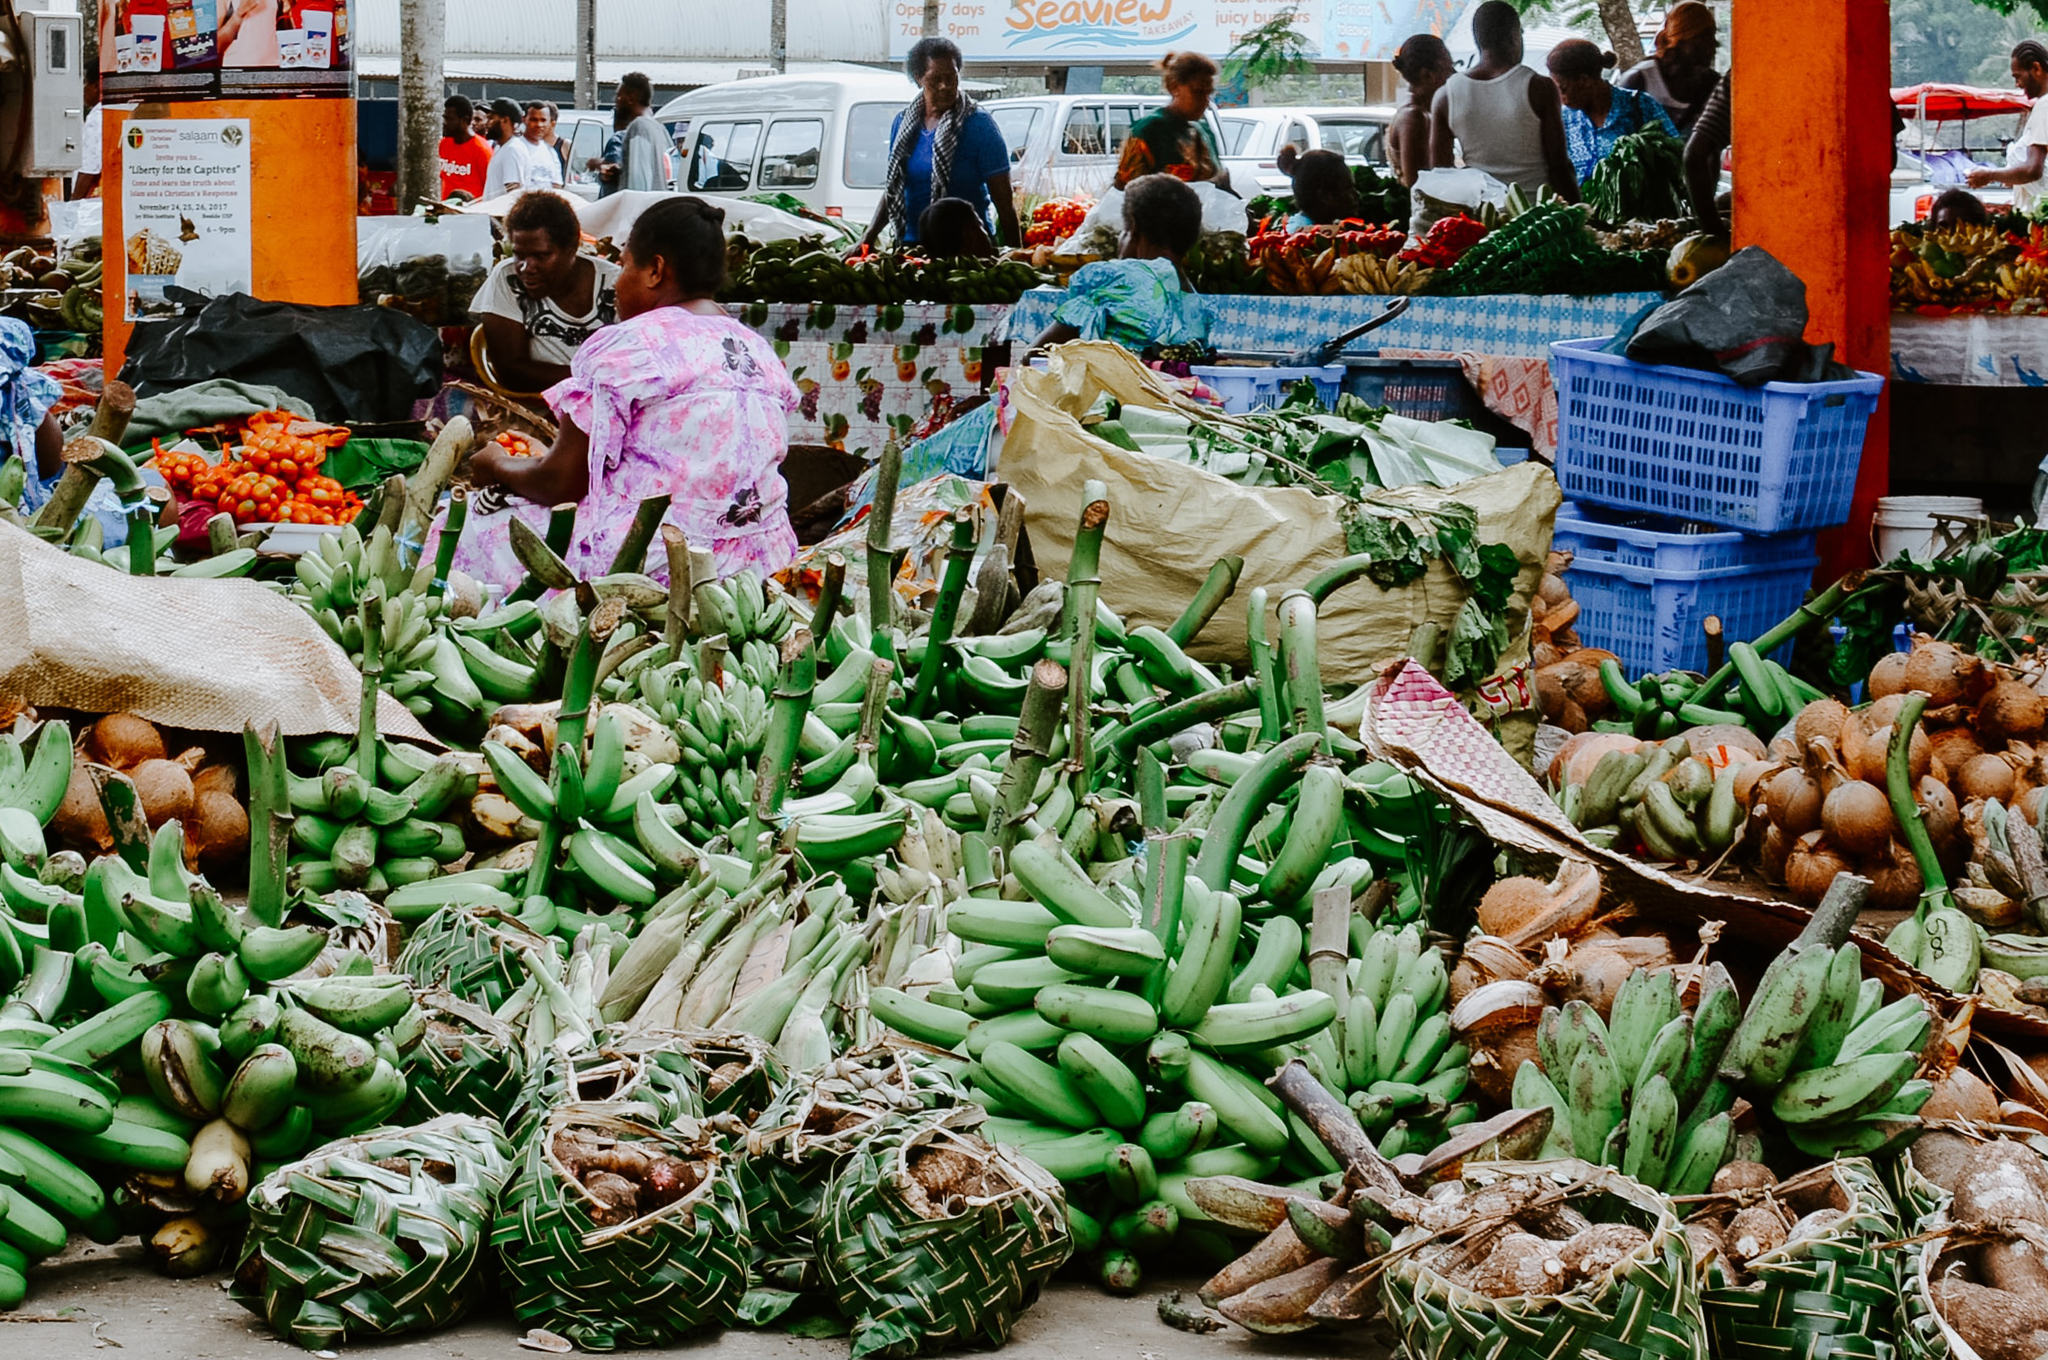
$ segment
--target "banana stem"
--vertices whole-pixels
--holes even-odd
[[[901,471],[901,449],[892,438],[887,444],[877,464],[867,531],[866,562],[870,612],[871,649],[876,657],[896,661],[893,636],[895,559],[890,547],[895,502]]]
[[[1326,755],[1329,750],[1328,731],[1324,716],[1322,684],[1317,653],[1316,608],[1314,599],[1305,592],[1293,592],[1283,599],[1279,608],[1281,661],[1284,670],[1288,712],[1294,731],[1316,735]]]
[[[955,512],[948,554],[922,656],[918,665],[916,684],[909,697],[908,713],[920,719],[930,710],[944,682],[952,655],[947,645],[953,633],[972,564],[977,533],[973,511],[964,508]]]
[[[656,532],[671,504],[671,495],[663,494],[642,499],[606,574],[626,572],[644,572],[647,554]]]
[[[1850,576],[1843,576],[1785,619],[1755,639],[1752,644],[1758,655],[1766,656],[1813,625],[1824,622],[1839,612],[1851,600]],[[1692,703],[1709,706],[1735,676],[1733,661],[1725,661],[1693,692]],[[1883,588],[1874,586],[1865,588],[1873,592]]]
[[[1064,630],[1072,645],[1068,668],[1068,705],[1071,728],[1067,765],[1074,772],[1076,797],[1091,787],[1092,765],[1090,742],[1093,679],[1090,655],[1096,631],[1100,552],[1110,512],[1106,485],[1100,480],[1088,479],[1082,489],[1083,504],[1068,571]]]
[[[1235,555],[1225,555],[1213,565],[1203,583],[1179,617],[1167,630],[1167,636],[1177,645],[1184,647],[1197,635],[1234,592],[1243,568],[1243,559]]]
[[[781,667],[766,739],[759,762],[753,806],[738,844],[752,866],[758,867],[765,856],[761,832],[771,824],[782,806],[805,720],[811,705],[816,675],[816,654],[809,631],[800,627],[792,630],[781,643]]]
[[[1145,894],[1143,902],[1144,925],[1161,943],[1169,957],[1177,956],[1179,947],[1177,938],[1193,837],[1184,832],[1176,834],[1154,833],[1147,836]],[[1167,969],[1162,965],[1145,980],[1144,995],[1156,1005],[1167,981]]]
[[[135,576],[154,576],[156,571],[154,522],[156,515],[151,506],[146,502],[129,510],[126,516],[129,527],[127,546],[128,550],[128,573]]]
[[[601,653],[625,616],[624,601],[615,597],[581,613],[577,634],[566,663],[562,702],[558,718],[555,743],[581,757]],[[525,883],[523,897],[548,896],[565,832],[559,812],[553,812],[544,820]],[[578,587],[579,603],[586,603],[595,596],[586,585]]]
[[[1339,560],[1311,579],[1302,589],[1318,605],[1338,589],[1363,577],[1377,559],[1372,554],[1357,554]]]
[[[1291,1060],[1266,1084],[1348,1170],[1366,1197],[1382,1207],[1413,1198],[1405,1192],[1391,1163],[1381,1156],[1351,1111],[1326,1090],[1299,1058]]]
[[[673,525],[663,524],[659,531],[666,556],[669,578],[669,595],[666,613],[664,637],[672,656],[682,656],[682,644],[688,633],[692,615],[694,579],[690,549],[686,536]]]
[[[432,577],[428,589],[429,598],[439,598],[443,596],[461,535],[466,525],[468,509],[467,491],[459,488],[451,493],[446,519],[438,545]]]
[[[1170,816],[1166,799],[1165,772],[1162,764],[1149,748],[1140,748],[1138,755],[1138,768],[1136,782],[1140,808],[1140,826],[1149,833],[1165,831],[1169,827]]]
[[[1280,740],[1286,732],[1280,706],[1282,697],[1274,655],[1268,639],[1267,591],[1263,587],[1254,587],[1248,600],[1247,639],[1251,675],[1257,679],[1261,742],[1269,744]]]
[[[275,926],[283,921],[287,894],[286,882],[292,818],[289,803],[283,745],[276,723],[267,723],[260,731],[252,721],[245,724],[243,740],[249,787],[250,852],[248,898],[250,914],[263,924]]]
[[[828,633],[834,624],[844,593],[846,561],[842,553],[832,552],[827,557],[818,600],[809,626],[815,647],[824,648]]]
[[[1916,862],[1923,881],[1923,894],[1915,916],[1924,916],[1931,900],[1938,906],[1950,906],[1949,889],[1913,792],[1910,770],[1910,745],[1928,699],[1926,694],[1915,691],[1906,695],[1894,722],[1886,763],[1886,789],[1892,813]]]
[[[1057,662],[1042,658],[1034,664],[1008,762],[998,788],[998,806],[992,814],[989,831],[1005,856],[1014,847],[1032,810],[1035,790],[1042,771],[1050,761],[1053,742],[1061,723],[1061,704],[1067,688],[1067,674]]]
[[[382,641],[384,604],[381,586],[373,586],[363,597],[358,608],[362,637],[361,672],[361,695],[355,751],[355,765],[359,774],[374,788],[378,774],[378,695],[384,669]]]
[[[1132,748],[1146,746],[1197,723],[1218,721],[1259,706],[1261,686],[1255,678],[1249,677],[1224,687],[1197,695],[1156,711],[1120,730],[1105,745],[1105,769],[1115,769]]]

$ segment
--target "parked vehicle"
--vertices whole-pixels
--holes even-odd
[[[702,88],[668,101],[655,116],[669,126],[679,152],[676,188],[681,192],[737,195],[785,193],[825,215],[863,223],[872,220],[888,175],[890,123],[917,93],[915,85],[899,73],[877,72],[805,76],[774,76],[743,79]]]
[[[1282,146],[1293,145],[1300,151],[1326,149],[1340,152],[1348,161],[1385,169],[1390,165],[1385,134],[1396,112],[1392,105],[1340,107],[1258,107],[1223,110],[1218,115],[1223,129],[1225,160],[1235,185],[1245,194],[1290,192],[1289,177],[1279,171],[1276,158]]]
[[[982,105],[996,118],[1011,152],[1013,188],[1026,200],[1100,194],[1109,188],[1133,123],[1166,104],[1163,95],[1091,95],[1030,96],[992,100]],[[1220,148],[1226,149],[1222,126],[1214,110],[1207,116]]]
[[[2005,166],[2005,148],[2031,107],[2031,101],[2017,89],[1972,87],[1932,83],[1892,90],[1893,106],[1907,122],[1891,177],[1890,204],[1894,224],[1925,220],[1934,199],[1949,188],[1968,187],[1962,180],[1971,168]],[[1969,189],[1993,212],[2009,211],[2013,199],[2009,186]]]
[[[567,192],[585,200],[598,198],[601,184],[598,175],[587,167],[592,160],[601,159],[604,145],[613,130],[613,114],[612,110],[594,111],[564,109],[560,112],[556,133],[568,142],[568,165],[564,177],[564,187]]]

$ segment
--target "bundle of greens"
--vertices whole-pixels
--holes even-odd
[[[1597,221],[1613,226],[1631,222],[1650,222],[1691,216],[1684,172],[1682,143],[1655,125],[1621,137],[1583,185],[1584,200]]]

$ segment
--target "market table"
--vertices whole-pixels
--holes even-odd
[[[1949,385],[2021,387],[2048,387],[2048,317],[1991,313],[1963,313],[1932,317],[1902,311],[1891,318],[1892,376],[1902,382]]]
[[[791,443],[823,445],[870,458],[876,457],[890,438],[903,439],[939,400],[963,398],[978,392],[993,369],[986,351],[999,343],[1008,308],[1004,305],[772,303],[728,304],[727,313],[773,342],[803,397],[790,429]]]
[[[1591,296],[1505,294],[1470,297],[1414,297],[1403,314],[1345,353],[1414,358],[1457,358],[1488,408],[1530,433],[1539,455],[1547,456],[1556,446],[1556,400],[1549,369],[1550,345],[1555,341],[1614,334],[1645,308],[1665,301],[1661,293],[1634,292]],[[1217,314],[1211,341],[1223,353],[1288,353],[1348,329],[1378,315],[1391,300],[1383,296],[1338,294],[1319,296],[1212,295],[1208,300]],[[1049,325],[1065,290],[1044,287],[1027,294],[1009,312],[1006,337],[1027,343]]]

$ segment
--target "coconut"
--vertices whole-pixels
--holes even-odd
[[[1542,575],[1537,592],[1537,598],[1543,602],[1547,609],[1556,609],[1569,602],[1571,598],[1567,584],[1562,576],[1552,571],[1546,570]]]
[[[1598,912],[1600,897],[1600,875],[1589,863],[1567,860],[1561,864],[1556,878],[1548,883],[1532,878],[1516,877],[1500,880],[1489,889],[1476,910],[1481,929],[1518,947],[1535,944],[1559,935],[1570,938],[1582,932]]]
[[[240,791],[240,777],[238,768],[232,764],[223,763],[202,766],[193,776],[195,798],[210,792],[220,792],[238,798]]]
[[[1563,660],[1537,673],[1538,689],[1541,694],[1547,675],[1551,685],[1565,698],[1588,710],[1607,705],[1607,694],[1596,669],[1571,660]]]
[[[1815,701],[1805,706],[1796,717],[1794,724],[1795,740],[1800,750],[1806,750],[1815,739],[1834,741],[1839,740],[1844,725],[1849,717],[1849,709],[1838,700],[1829,698]]]
[[[1472,1041],[1468,1072],[1472,1083],[1491,1103],[1505,1108],[1510,1104],[1515,1076],[1524,1061],[1540,1061],[1536,1039],[1537,1023],[1533,1021],[1496,1030]]]
[[[188,851],[201,861],[212,863],[228,861],[245,853],[248,847],[250,828],[247,812],[233,796],[216,788],[197,793],[193,801],[192,818],[187,835]]]
[[[1977,725],[1987,738],[1994,740],[2033,740],[2048,723],[2048,702],[2026,685],[2014,680],[1999,679],[1978,705],[1976,716]]]
[[[84,763],[74,761],[62,803],[49,824],[49,831],[60,843],[103,854],[112,848],[113,840],[96,787]]]
[[[1905,674],[1910,655],[1902,652],[1892,652],[1882,657],[1873,667],[1866,684],[1866,691],[1871,699],[1880,699],[1904,692],[1907,688]]]
[[[1985,747],[1975,732],[1967,726],[1953,726],[1940,729],[1930,737],[1932,755],[1951,771],[1959,771],[1967,767],[1969,761],[1985,755]]]
[[[1738,805],[1747,810],[1755,805],[1759,790],[1766,781],[1784,768],[1768,758],[1745,763],[1737,772],[1734,783],[1734,793]]]
[[[101,763],[126,771],[150,760],[163,760],[168,750],[158,729],[146,720],[129,713],[113,713],[99,719],[89,731],[86,741],[87,753]]]
[[[1907,911],[1916,905],[1924,889],[1924,882],[1917,863],[1910,850],[1895,839],[1888,848],[1863,866],[1873,884],[1867,904],[1870,909],[1888,911]]]
[[[1873,785],[1850,778],[1838,784],[1824,799],[1821,814],[1821,825],[1828,839],[1850,857],[1859,859],[1879,852],[1892,837],[1893,819],[1885,794]]]
[[[1449,977],[1448,997],[1453,1007],[1474,991],[1494,981],[1525,978],[1534,966],[1527,957],[1512,944],[1495,936],[1478,935],[1467,941]]]
[[[1979,754],[1969,759],[1958,768],[1954,782],[1963,799],[1988,799],[2004,802],[2013,797],[2017,770],[2005,756],[1996,754]]]
[[[1819,827],[1823,798],[1820,781],[1805,768],[1793,767],[1781,770],[1764,785],[1764,798],[1773,823],[1788,835],[1797,839]]]
[[[1927,693],[1929,708],[1942,708],[1964,702],[1981,667],[1981,661],[1949,643],[1923,638],[1917,639],[1905,665],[1903,677],[1906,690]]]
[[[1758,869],[1769,883],[1783,883],[1789,862],[1789,856],[1796,839],[1788,836],[1783,829],[1762,818],[1764,829],[1759,840]],[[1752,814],[1751,831],[1755,830],[1760,814]]]
[[[1800,836],[1787,855],[1784,872],[1786,886],[1796,900],[1809,907],[1817,906],[1838,874],[1849,871],[1850,865],[1820,830]]]
[[[1489,1036],[1537,1022],[1547,1004],[1547,996],[1539,986],[1521,979],[1502,979],[1474,989],[1454,1006],[1449,1017],[1450,1029],[1460,1036]]]
[[[173,819],[186,819],[192,811],[194,792],[191,778],[182,765],[166,759],[146,760],[129,771],[149,826],[154,829]]]

